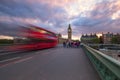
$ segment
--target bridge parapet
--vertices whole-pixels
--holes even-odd
[[[104,54],[103,53],[88,46],[84,44],[83,43],[83,48],[85,52],[89,58],[90,60],[93,64],[95,68],[99,74],[102,80],[120,80],[120,62],[109,56]]]

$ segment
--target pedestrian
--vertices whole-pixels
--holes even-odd
[[[66,42],[66,46],[68,49],[69,45],[68,41],[66,41]]]
[[[75,43],[71,42],[71,47],[75,47],[74,46],[73,44]]]
[[[63,42],[63,46],[65,49],[66,45],[66,42]]]

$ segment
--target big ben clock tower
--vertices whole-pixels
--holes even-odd
[[[72,32],[71,25],[69,23],[68,32],[68,40],[71,40],[72,38]]]

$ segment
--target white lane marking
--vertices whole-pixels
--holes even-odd
[[[15,60],[22,58],[20,57],[16,57],[14,58],[9,59],[1,61],[0,60],[1,63],[4,62]],[[0,65],[0,69],[1,68],[5,67],[12,64],[14,63],[8,63],[6,64]]]
[[[23,57],[19,57],[17,58],[16,56],[16,59],[19,59],[21,60],[14,61],[0,66],[0,68],[4,68],[4,67],[18,63],[28,60],[34,57],[29,57],[24,59],[20,59],[21,58]],[[15,58],[11,59],[8,60],[15,60]]]
[[[11,52],[0,53],[0,57],[1,56],[9,54],[12,54],[20,52],[21,51],[13,51],[15,52],[9,51]]]
[[[8,59],[0,61],[0,63],[10,61],[21,58],[22,57],[16,57],[14,58]]]
[[[29,60],[30,59],[31,59],[36,56],[37,55],[30,57],[22,59],[19,58],[23,58],[22,57],[18,57],[10,59],[8,59],[0,62],[2,62],[9,61],[17,59],[19,59],[21,59],[16,61],[6,64],[5,64],[1,66],[0,67],[1,68],[14,64],[18,63]],[[36,54],[39,54],[40,52],[44,55],[47,55],[55,51],[55,50],[50,51],[52,50],[49,51],[48,49],[46,54],[46,50],[44,51],[36,52]]]
[[[29,57],[27,58],[21,59],[17,61],[13,62],[16,63],[14,64],[26,61],[33,58],[34,57]]]

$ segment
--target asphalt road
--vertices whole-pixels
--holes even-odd
[[[56,47],[58,48],[46,49],[48,50],[37,51],[31,52],[32,54],[26,56],[14,58],[13,61],[11,58],[10,62],[8,59],[7,62],[1,62],[0,65],[0,80],[100,80],[100,78],[92,65],[87,57],[84,53],[82,49],[80,48],[68,48]]]

